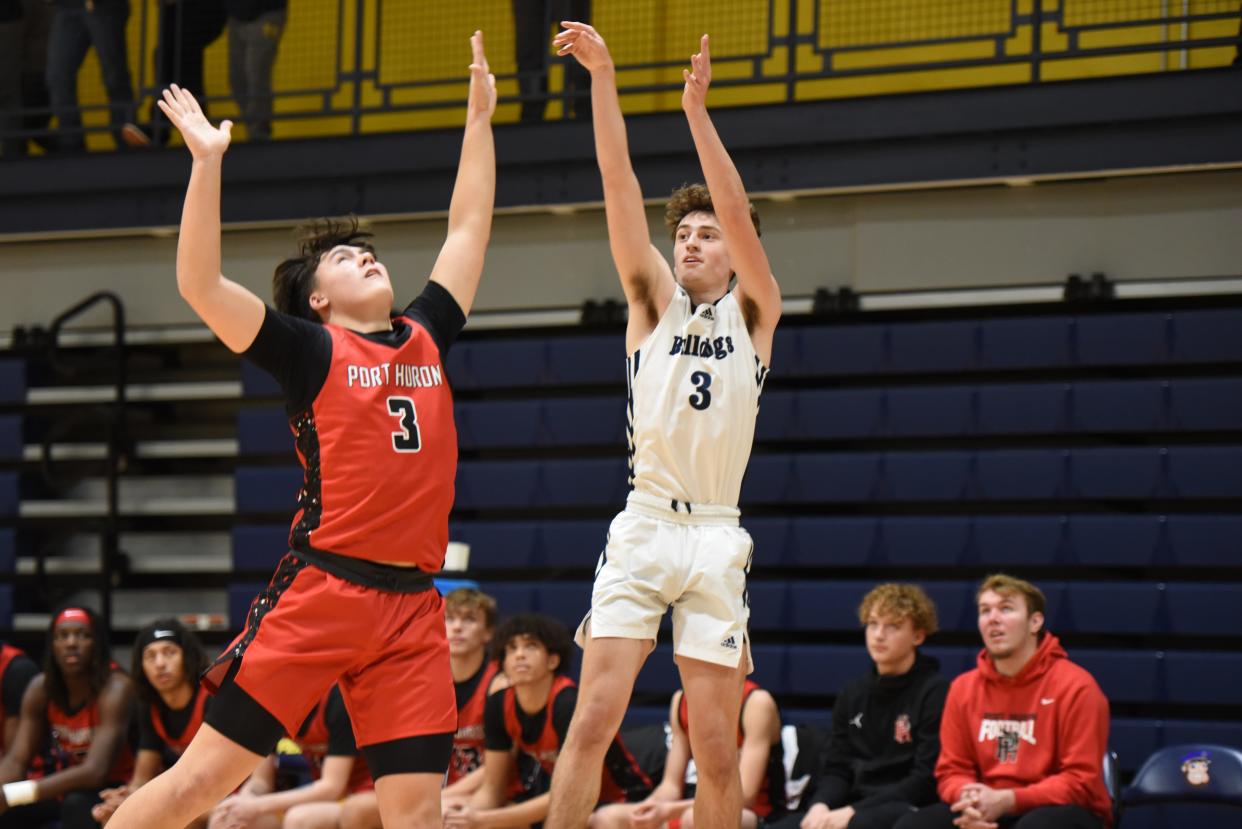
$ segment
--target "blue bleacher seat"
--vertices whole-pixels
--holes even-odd
[[[788,629],[788,584],[783,581],[761,581],[749,580],[747,586],[747,592],[750,611],[749,629],[753,631],[780,631]]]
[[[275,570],[276,565],[289,549],[288,542],[289,524],[266,524],[262,525],[238,525],[231,530],[232,556],[234,571],[270,573]]]
[[[1167,611],[1165,605],[1165,585],[1158,583],[1128,582],[1069,582],[1067,592],[1068,614],[1063,613],[1059,620],[1061,629],[1092,633],[1122,633],[1145,634],[1164,633],[1167,629]]]
[[[0,584],[0,629],[5,630],[11,630],[13,626],[13,586],[8,584]]]
[[[892,389],[887,392],[887,431],[893,436],[961,436],[971,434],[974,430],[974,388],[961,386]]]
[[[246,358],[240,360],[243,397],[281,397],[283,393],[277,381],[268,373]]]
[[[454,522],[450,524],[450,539],[470,545],[468,570],[522,569],[532,566],[537,559],[539,539],[539,523],[534,521],[481,521],[477,522]]]
[[[791,520],[785,562],[792,566],[842,567],[859,566],[869,563],[875,555],[879,541],[879,519],[867,517],[812,517],[802,516]],[[760,566],[767,566],[766,560],[761,557],[756,559]]]
[[[1179,496],[1185,498],[1242,498],[1242,446],[1217,446],[1213,447],[1177,447],[1169,449],[1169,473],[1173,491]]]
[[[1158,651],[1128,650],[1107,650],[1076,648],[1070,651],[1070,659],[1091,674],[1107,698],[1113,703],[1156,703],[1165,701],[1163,678],[1164,672],[1163,655]]]
[[[891,500],[904,501],[956,501],[967,497],[972,458],[971,453],[934,451],[930,452],[890,452],[883,455],[883,491]]]
[[[455,416],[458,432],[459,445],[463,449],[483,449],[503,447],[526,447],[535,445],[540,426],[541,410],[540,401],[520,401],[459,402],[455,404]]]
[[[794,479],[793,491],[787,500],[814,503],[856,502],[869,500],[875,497],[879,480],[879,455],[875,453],[835,453],[831,454],[800,454],[793,457]]]
[[[787,690],[789,694],[817,696],[837,694],[846,683],[870,670],[873,666],[861,642],[857,645],[801,646],[789,649],[786,662]]]
[[[855,439],[871,437],[879,433],[882,424],[883,406],[883,391],[875,389],[808,390],[798,392],[792,406],[790,438],[799,439]]]
[[[1077,515],[1069,518],[1069,533],[1072,556],[1078,563],[1103,566],[1149,566],[1157,562],[1165,520],[1160,516],[1134,515]]]
[[[1109,744],[1117,753],[1121,769],[1125,772],[1133,772],[1149,754],[1161,745],[1164,722],[1160,720],[1143,718],[1113,717],[1110,724]]]
[[[782,645],[752,645],[752,657],[755,669],[750,678],[774,695],[779,703],[781,696],[787,692],[787,681],[788,654],[791,649]]]
[[[980,325],[980,362],[984,369],[1023,369],[1065,366],[1072,364],[1072,345],[1073,319],[1066,317],[1048,317],[984,320]]]
[[[263,582],[246,582],[229,585],[228,592],[229,624],[232,631],[239,632],[245,629],[249,607],[256,596],[268,586]]]
[[[755,441],[780,441],[794,438],[794,423],[793,419],[795,398],[799,396],[799,392],[791,391],[768,391],[762,394],[756,424]]]
[[[543,506],[590,506],[611,507],[619,510],[623,507],[628,487],[625,459],[615,458],[549,460],[541,461],[539,479],[539,499],[536,503]]]
[[[609,523],[607,519],[593,520],[546,521],[539,524],[538,547],[539,555],[538,562],[544,566],[581,568],[593,572],[608,537]]]
[[[1075,344],[1078,360],[1081,364],[1091,366],[1116,365],[1156,365],[1164,362],[1168,355],[1168,341],[1171,330],[1171,317],[1166,314],[1120,314],[1116,315],[1082,315],[1077,318],[1075,329]]]
[[[977,667],[977,656],[981,647],[965,646],[925,646],[919,650],[924,654],[934,658],[940,663],[939,674],[950,681],[959,675]]]
[[[764,503],[778,503],[790,500],[793,494],[793,456],[786,454],[759,454],[752,456],[743,480],[741,500],[743,504]]]
[[[756,566],[764,569],[777,567],[793,563],[789,556],[790,519],[781,517],[753,517],[743,516],[742,525],[751,536],[754,546]]]
[[[904,566],[952,566],[960,564],[967,550],[970,534],[970,519],[963,517],[886,517],[882,523],[882,554],[886,564]]]
[[[20,416],[14,415],[0,415],[0,460],[15,461],[21,459],[23,450],[22,427],[22,420]]]
[[[18,513],[18,491],[17,486],[18,478],[16,473],[8,472],[0,472],[0,516],[12,516]]]
[[[530,508],[537,504],[536,486],[539,478],[539,464],[529,461],[462,461],[457,467],[455,509]]]
[[[820,326],[801,329],[797,351],[797,361],[784,368],[777,364],[777,375],[794,376],[848,376],[873,374],[882,370],[886,364],[887,341],[887,327],[880,325],[844,325],[840,326]]]
[[[513,614],[537,612],[538,608],[537,594],[540,584],[535,582],[497,582],[482,580],[480,584],[480,590],[496,599],[499,614],[502,618]]]
[[[859,604],[867,592],[875,585],[871,582],[835,580],[831,581],[796,581],[788,585],[788,610],[786,616],[789,629],[804,631],[856,631],[861,629],[857,613]]]
[[[1073,489],[1079,496],[1087,498],[1122,499],[1151,499],[1165,492],[1163,469],[1166,449],[1143,448],[1080,448],[1073,450],[1071,458]]]
[[[0,573],[12,573],[15,567],[16,557],[15,532],[11,529],[0,529]]]
[[[1001,384],[980,386],[977,391],[977,428],[980,433],[990,435],[1013,434],[1056,434],[1067,430],[1069,426],[1069,384],[1038,383],[1021,385]]]
[[[814,726],[825,732],[830,732],[832,725],[832,709],[828,707],[818,707],[814,708],[794,707],[787,708],[782,707],[780,713],[782,725],[809,726]]]
[[[1176,563],[1183,566],[1242,566],[1242,515],[1173,515],[1168,517],[1168,528],[1172,555]]]
[[[1242,749],[1242,723],[1235,721],[1225,721],[1215,720],[1205,721],[1183,720],[1168,720],[1163,723],[1162,735],[1164,744],[1197,743],[1214,743]]]
[[[890,326],[890,370],[896,373],[959,372],[976,369],[978,325],[974,320],[899,324]]]
[[[542,384],[546,377],[547,339],[534,339],[492,340],[457,343],[450,353],[449,371],[451,380],[456,387],[486,389],[536,387]]]
[[[1062,516],[979,516],[974,521],[974,548],[972,553],[981,564],[990,567],[1050,566],[1058,562],[1065,531],[1066,519]]]
[[[4,358],[0,360],[0,403],[17,403],[24,402],[26,398],[26,368],[24,360]]]
[[[547,339],[547,381],[557,385],[585,385],[598,384],[621,388],[625,381],[625,338],[618,335],[594,335]]]
[[[1242,631],[1242,584],[1230,583],[1193,584],[1175,583],[1167,586],[1166,592],[1171,632],[1176,634],[1217,636],[1222,635],[1236,635]]]
[[[626,434],[625,430],[626,408],[624,396],[617,395],[603,398],[572,398],[560,400],[548,400],[543,402],[538,440],[540,446],[568,446],[591,445],[622,447],[626,445]],[[526,444],[511,444],[517,446]]]
[[[1073,427],[1077,432],[1098,433],[1122,433],[1160,431],[1167,426],[1166,404],[1169,393],[1167,381],[1144,380],[1140,381],[1116,381],[1078,382],[1073,385],[1072,396]]]
[[[989,500],[1008,500],[1051,499],[1060,496],[1064,489],[1067,470],[1068,451],[1054,449],[980,451],[976,455],[976,478],[981,496]]]
[[[296,466],[278,466],[274,467],[238,467],[235,472],[235,498],[238,514],[277,513],[293,514],[296,510],[298,493],[303,483],[303,470]]]
[[[1219,430],[1242,430],[1242,379],[1232,378],[1215,379],[1185,379],[1175,380],[1170,383],[1171,408],[1170,417],[1170,427],[1175,430],[1196,431]]]
[[[669,709],[668,705],[661,706],[655,705],[629,705],[626,710],[622,727],[622,737],[627,738],[625,730],[653,724],[661,724],[667,722]]]
[[[592,586],[590,582],[540,582],[535,593],[536,611],[560,620],[569,630],[573,634],[590,608],[592,595]]]
[[[1128,815],[1145,813],[1154,804],[1196,804],[1183,807],[1196,810],[1186,812],[1188,819],[1176,826],[1215,826],[1215,822],[1206,823],[1196,815],[1210,803],[1233,807],[1231,824],[1235,825],[1242,808],[1242,750],[1214,742],[1165,745],[1144,762],[1132,781],[1121,793],[1127,819],[1124,825],[1129,826]],[[1201,779],[1193,779],[1187,771],[1186,761],[1192,757],[1203,758],[1206,767]]]
[[[935,604],[941,629],[948,631],[970,631],[977,630],[977,615],[975,599],[976,582],[948,581],[944,582],[922,581],[921,585]]]
[[[673,658],[671,644],[659,644],[648,657],[636,680],[634,690],[638,692],[667,694],[671,696],[672,692],[680,687],[680,680]]]
[[[1177,362],[1188,363],[1242,362],[1242,309],[1235,308],[1223,310],[1182,311],[1173,313],[1172,355]]]
[[[240,455],[245,456],[284,454],[292,455],[294,451],[294,439],[289,422],[282,408],[274,407],[244,409],[238,412],[237,423],[238,450]]]

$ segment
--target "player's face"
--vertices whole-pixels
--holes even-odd
[[[142,656],[142,668],[147,679],[157,692],[167,692],[177,689],[185,680],[183,657],[183,649],[173,641],[157,641],[144,648]]]
[[[559,664],[559,657],[550,653],[540,641],[528,635],[518,635],[506,643],[503,670],[512,685],[518,685],[537,682],[545,679],[555,671]]]
[[[95,644],[93,633],[86,623],[74,621],[67,621],[59,624],[54,628],[52,636],[52,650],[53,658],[62,672],[67,675],[71,674],[75,675],[85,672],[92,657]]]
[[[1043,621],[1042,613],[1028,613],[1025,597],[1019,593],[1001,594],[990,590],[982,593],[978,600],[978,624],[985,648],[993,659],[1004,659],[1034,644]]]
[[[371,249],[358,246],[338,245],[322,256],[316,272],[314,289],[310,294],[311,307],[322,315],[332,309],[358,319],[389,318],[393,300],[393,290],[386,267],[377,261]]]
[[[690,293],[714,293],[718,290],[722,294],[727,288],[732,275],[732,267],[715,214],[700,211],[689,213],[681,220],[674,237],[674,273],[678,282]]]
[[[915,628],[912,620],[908,617],[898,619],[891,615],[872,610],[869,615],[865,630],[866,647],[880,674],[892,674],[901,673],[914,656],[916,647],[922,644],[925,638],[924,632]]]
[[[466,656],[482,650],[491,639],[492,631],[487,625],[484,614],[476,608],[460,607],[446,611],[446,632],[451,656]]]

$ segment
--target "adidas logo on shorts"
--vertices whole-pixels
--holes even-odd
[[[734,636],[730,636],[721,642],[721,647],[733,650],[737,650],[737,644]]]

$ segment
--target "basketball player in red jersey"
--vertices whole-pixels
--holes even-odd
[[[458,715],[457,730],[454,737],[452,754],[441,799],[444,810],[467,802],[483,780],[484,734],[484,705],[488,695],[507,686],[507,681],[497,662],[486,657],[495,626],[497,610],[494,598],[473,588],[461,587],[444,596],[446,627]],[[374,792],[364,792],[348,798],[340,807],[340,829],[380,829],[380,819]]]
[[[212,127],[191,94],[175,86],[165,91],[159,107],[179,129],[193,157],[178,246],[177,277],[181,294],[224,344],[272,373],[283,387],[290,424],[305,474],[289,539],[290,549],[267,588],[251,605],[246,629],[209,669],[203,680],[219,692],[205,723],[178,763],[130,797],[113,816],[110,829],[179,829],[234,790],[287,732],[295,734],[313,707],[338,677],[361,750],[374,777],[382,822],[387,829],[440,826],[439,793],[457,722],[441,599],[430,578],[443,564],[457,460],[457,440],[444,360],[474,301],[490,233],[495,187],[495,153],[490,120],[497,100],[480,33],[475,32],[462,154],[449,210],[447,237],[423,291],[400,315],[392,315],[393,285],[365,235],[353,227],[328,226],[304,242],[301,255],[278,265],[274,279],[277,309],[220,274],[220,193],[222,161],[230,140],[230,122]]]
[[[101,791],[102,802],[94,807],[92,814],[100,824],[106,824],[123,801],[165,769],[171,767],[184,752],[202,724],[211,697],[197,680],[207,661],[197,636],[175,618],[163,618],[144,626],[137,634],[133,651],[132,672],[139,702],[139,741],[133,776],[126,785]],[[195,829],[207,825],[204,818],[190,824]]]
[[[129,737],[134,696],[133,682],[108,656],[108,630],[92,611],[72,606],[54,615],[50,626],[43,673],[30,684],[22,700],[21,717],[11,748],[0,764],[0,782],[4,782],[0,818],[0,827],[24,827],[59,818],[64,829],[83,829],[97,825],[90,814],[102,788],[129,780],[134,766]],[[50,731],[50,773],[37,780],[25,779],[27,769]]]
[[[26,689],[38,674],[40,668],[21,650],[5,643],[0,643],[0,760],[4,756],[15,735],[20,718],[21,702]]]

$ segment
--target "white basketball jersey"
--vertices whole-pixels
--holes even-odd
[[[736,507],[752,447],[759,400],[767,370],[757,357],[733,290],[714,304],[693,305],[680,285],[653,332],[627,360],[628,424],[630,483],[636,490],[673,501]]]

